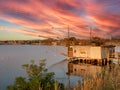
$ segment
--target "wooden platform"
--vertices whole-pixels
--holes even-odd
[[[112,63],[112,59],[106,60],[108,59],[92,59],[78,58],[72,58],[67,60],[69,61],[67,62],[72,63],[77,63],[75,64],[82,63],[96,65],[101,65],[99,66],[107,65],[107,63]]]

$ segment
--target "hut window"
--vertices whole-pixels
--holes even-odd
[[[85,51],[83,51],[79,53],[83,54],[87,54],[86,53]]]
[[[75,68],[74,71],[77,71]]]
[[[118,54],[119,59],[120,57],[120,55]]]
[[[76,50],[74,50],[74,53],[76,53]]]

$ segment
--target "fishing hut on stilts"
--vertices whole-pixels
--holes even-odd
[[[91,45],[92,44],[83,46],[79,45],[70,45],[69,42],[68,40],[68,61],[70,64],[71,62],[78,63],[84,63],[96,65],[107,65],[107,62],[112,62],[112,61],[115,56],[115,46],[113,45],[108,45],[104,46],[106,45],[99,46]],[[90,43],[91,41],[91,28],[90,30]],[[69,41],[69,27],[68,29],[68,39]]]

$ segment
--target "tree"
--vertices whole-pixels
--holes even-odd
[[[27,78],[21,77],[17,77],[15,80],[14,85],[10,85],[6,88],[9,90],[54,90],[54,84],[55,86],[54,77],[54,72],[48,72],[48,71],[45,67],[45,60],[41,60],[39,64],[40,65],[36,65],[33,59],[30,64],[26,64],[22,65],[23,69],[25,69],[27,74]],[[60,84],[61,83],[56,82],[63,87],[60,88],[64,87]]]
[[[104,44],[104,39],[97,37],[92,37],[91,43],[95,43],[96,46],[99,46]]]

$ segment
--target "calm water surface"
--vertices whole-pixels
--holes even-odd
[[[26,63],[30,63],[31,60],[35,60],[36,64],[38,64],[40,60],[45,59],[46,59],[46,65],[48,69],[49,67],[49,71],[51,71],[55,72],[56,75],[55,78],[65,78],[67,77],[66,74],[67,71],[68,69],[66,60],[65,62],[66,56],[63,55],[66,54],[67,54],[67,48],[63,46],[43,46],[27,45],[0,45],[0,90],[6,90],[6,86],[13,84],[15,77],[20,76],[24,76],[26,75],[24,70],[22,69],[21,65],[25,64]]]

